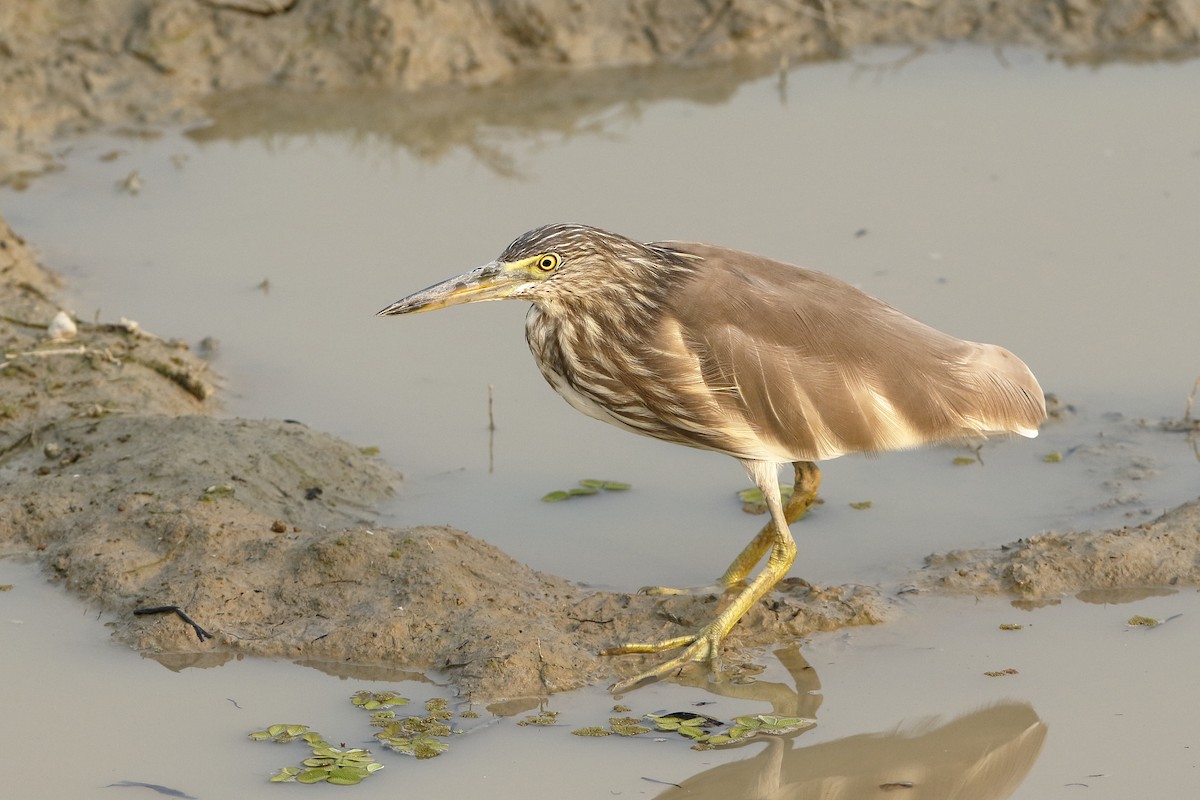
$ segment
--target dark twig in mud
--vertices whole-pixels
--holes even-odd
[[[167,606],[150,607],[135,609],[133,613],[138,616],[163,613],[174,613],[182,620],[193,628],[200,642],[214,638],[212,634],[207,631],[193,620],[178,606],[169,605]]]
[[[212,387],[203,380],[194,369],[186,367],[178,367],[155,360],[142,359],[130,356],[129,360],[155,372],[165,378],[175,383],[198,400],[205,401],[212,393]]]

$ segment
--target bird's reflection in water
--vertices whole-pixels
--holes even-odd
[[[766,746],[758,755],[704,771],[658,795],[658,800],[710,798],[728,800],[865,800],[880,798],[912,800],[999,800],[1011,796],[1022,783],[1040,753],[1047,729],[1029,704],[1005,701],[944,722],[935,718],[904,722],[892,731],[856,735],[807,747],[797,747],[797,737],[758,737],[742,747]],[[794,646],[776,653],[795,681],[795,690],[783,684],[763,682],[740,687],[725,683],[706,686],[710,692],[772,702],[773,714],[814,717],[820,704],[819,679]]]

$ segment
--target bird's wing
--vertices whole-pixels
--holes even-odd
[[[680,385],[702,383],[708,392],[691,391],[709,404],[702,417],[732,433],[722,445],[700,444],[744,457],[781,461],[816,460],[853,452],[904,448],[934,441],[1005,431],[1033,433],[1045,415],[1041,389],[1025,365],[1004,348],[956,339],[919,322],[835,278],[752,255],[707,245],[671,243],[670,248],[695,257],[696,273],[669,298],[669,313],[663,315],[658,340],[662,366],[683,377]]]

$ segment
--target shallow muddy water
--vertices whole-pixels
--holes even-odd
[[[599,687],[553,697],[543,706],[561,714],[553,728],[518,725],[540,709],[536,701],[494,709],[481,707],[440,758],[421,762],[374,747],[385,769],[353,791],[356,797],[394,797],[401,793],[500,797],[892,797],[905,780],[919,786],[904,796],[1043,800],[1061,797],[1184,797],[1197,783],[1193,668],[1200,651],[1200,597],[1192,589],[1114,605],[1094,596],[1032,611],[1016,610],[1005,600],[917,599],[895,623],[813,636],[794,653],[764,654],[766,670],[745,697],[724,697],[670,684],[653,685],[622,698],[632,713],[693,710],[720,718],[767,712],[815,717],[817,726],[791,739],[754,743],[735,750],[696,752],[676,736],[585,738],[568,735],[573,729],[607,723],[614,699]],[[308,666],[257,659],[231,661],[216,669],[168,669],[109,641],[99,616],[44,582],[33,566],[0,560],[0,585],[14,585],[0,596],[0,672],[11,677],[1,705],[0,744],[8,770],[6,793],[20,798],[136,798],[162,796],[125,782],[157,785],[202,798],[322,792],[316,788],[266,787],[266,776],[305,757],[302,746],[253,743],[245,735],[275,722],[304,723],[349,748],[374,746],[364,713],[347,702],[353,691],[394,689],[415,702],[448,694],[430,682],[354,674],[354,667]],[[1180,615],[1155,629],[1125,625],[1134,614],[1164,619]]]
[[[220,339],[214,367],[227,378],[227,411],[242,416],[287,417],[380,449],[407,477],[385,519],[389,524],[452,523],[538,568],[599,586],[696,585],[712,579],[758,527],[732,497],[747,481],[733,460],[634,437],[577,415],[542,382],[522,340],[523,305],[505,302],[395,320],[372,315],[400,296],[493,258],[519,232],[550,220],[591,222],[641,239],[703,239],[828,271],[951,333],[1012,348],[1074,412],[1035,439],[988,443],[981,464],[954,465],[967,451],[944,448],[824,464],[823,507],[795,529],[800,551],[793,573],[821,583],[900,584],[928,552],[998,544],[1044,530],[1139,522],[1198,494],[1200,465],[1184,438],[1139,423],[1180,414],[1197,373],[1195,299],[1200,293],[1200,107],[1193,101],[1200,63],[1067,68],[1033,54],[959,47],[913,58],[893,50],[741,84],[736,69],[681,73],[616,72],[588,93],[556,80],[432,98],[244,96],[215,105],[213,127],[149,141],[95,137],[73,144],[66,171],[0,197],[6,219],[69,279],[68,296],[79,316],[127,317],[164,336]],[[1088,782],[1091,796],[1176,795],[1196,782],[1195,735],[1172,711],[1195,690],[1180,665],[1195,661],[1194,591],[1119,607],[1066,603],[1026,614],[1001,601],[921,600],[895,625],[818,637],[802,648],[824,687],[818,727],[793,741],[792,750],[939,715],[949,720],[1005,698],[1029,702],[1050,732],[1020,797],[1055,797]],[[277,721],[325,722],[296,715],[314,695],[333,727],[353,719],[341,696],[361,687],[291,665],[247,661],[176,675],[104,642],[103,629],[23,572],[18,589],[45,599],[24,607],[27,650],[3,674],[44,676],[63,687],[105,675],[111,715],[138,703],[155,756],[118,738],[105,747],[132,751],[122,771],[66,770],[24,796],[80,796],[120,779],[176,786],[196,796],[234,796],[289,759],[242,746],[241,733]],[[564,727],[464,736],[465,757],[397,763],[372,783],[379,792],[408,789],[484,790],[497,797],[564,795],[543,789],[561,780],[574,796],[655,796],[665,788],[640,777],[676,782],[760,748],[697,755],[677,743],[574,740]],[[45,743],[59,730],[46,720],[73,714],[67,700],[45,715],[31,690],[1,725],[6,739]],[[591,477],[631,482],[628,492],[543,505],[541,495]],[[611,702],[598,690],[552,700],[576,726],[603,722]],[[639,712],[697,701],[697,691],[659,685],[632,694]],[[235,687],[262,693],[258,716],[234,716]],[[1124,628],[1132,614],[1185,616],[1151,632]],[[608,760],[611,786],[579,789],[577,776]],[[999,623],[1034,620],[1032,627],[1000,636]],[[110,798],[150,790],[118,786],[93,793]],[[1021,674],[987,679],[982,672],[1011,666]],[[62,673],[42,672],[51,645]],[[181,717],[201,721],[171,741]],[[136,170],[137,194],[117,188]],[[496,431],[488,432],[489,386]]]

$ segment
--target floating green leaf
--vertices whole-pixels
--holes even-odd
[[[660,732],[675,732],[694,740],[708,735],[706,729],[713,727],[720,721],[701,715],[677,714],[661,715],[647,714],[646,718],[652,721]]]
[[[1155,618],[1139,615],[1137,615],[1130,618],[1127,623],[1128,625],[1132,626],[1155,627],[1163,623],[1163,621]]]
[[[1054,452],[1048,453],[1043,456],[1042,460],[1047,463],[1057,463],[1062,461],[1063,457],[1062,452]]]
[[[954,458],[952,462],[955,465],[966,465],[979,463],[977,458],[971,457],[960,456]]]
[[[543,502],[556,502],[567,499],[571,496],[568,492],[559,490],[557,491],[553,491],[545,495],[541,498]]]
[[[297,782],[305,784],[312,784],[326,780],[329,774],[328,770],[321,768],[314,768],[303,771],[295,777]]]
[[[328,773],[327,782],[334,785],[354,785],[359,783],[370,774],[365,769],[346,767],[336,769],[332,770]]]
[[[264,730],[252,732],[249,737],[255,740],[272,740],[279,743],[288,743],[308,733],[308,726],[295,724],[274,724]]]
[[[808,718],[773,715],[757,715],[751,719],[756,719],[759,725],[754,729],[762,733],[773,735],[781,735],[816,726],[816,721]],[[737,717],[735,721],[742,725],[748,717]]]
[[[275,782],[295,781],[297,775],[304,771],[296,767],[285,767],[278,770],[275,774],[270,777],[270,781]]]
[[[849,503],[850,507],[857,510],[861,510],[870,509],[872,506],[872,501],[867,500],[865,501],[853,502]]]

